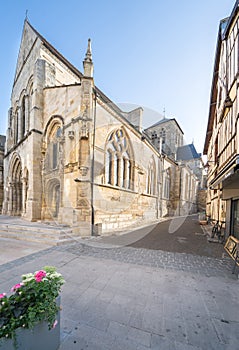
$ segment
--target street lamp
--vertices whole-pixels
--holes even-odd
[[[224,117],[225,116],[227,115],[230,109],[233,105],[233,103],[228,93],[227,96],[224,102],[223,109],[220,117],[219,122],[223,122],[222,121]]]

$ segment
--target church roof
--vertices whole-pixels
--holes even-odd
[[[201,158],[201,153],[197,153],[197,152],[195,148],[194,144],[190,144],[186,145],[183,146],[179,147],[178,146],[177,153],[177,161],[182,160],[180,161],[184,161]]]
[[[84,75],[73,65],[56,49],[29,23],[28,19],[25,20],[25,25],[27,24],[33,31],[35,34],[41,41],[46,48],[55,56],[62,62],[75,74],[80,78]],[[120,114],[121,117],[127,121],[123,114],[123,111],[111,100],[98,88],[95,86],[96,93],[100,96],[102,100],[110,106],[116,113]],[[89,45],[89,40],[88,42],[88,47]]]
[[[74,66],[57,50],[36,30],[29,22],[27,19],[25,21],[34,32],[39,38],[42,42],[45,47],[59,59],[73,72],[78,76],[81,77],[84,75]]]

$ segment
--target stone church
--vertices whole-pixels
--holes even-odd
[[[180,166],[157,148],[150,139],[145,137],[142,128],[142,107],[129,112],[124,112],[105,95],[94,83],[92,54],[90,39],[83,63],[83,74],[67,60],[25,20],[13,85],[10,108],[8,115],[8,125],[4,163],[4,190],[3,215],[17,215],[31,221],[41,221],[67,225],[82,236],[92,234],[95,227],[107,232],[140,222],[148,222],[164,216],[186,214],[191,213],[195,205],[198,180],[189,168]]]

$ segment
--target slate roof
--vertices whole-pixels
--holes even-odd
[[[178,162],[180,160],[184,161],[201,158],[201,153],[198,153],[195,148],[194,144],[190,144],[186,145],[183,146],[179,147],[178,146],[177,153],[177,158]]]

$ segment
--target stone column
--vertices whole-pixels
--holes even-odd
[[[22,214],[25,214],[26,212],[26,191],[27,187],[26,184],[27,180],[26,177],[23,177],[22,180]]]
[[[130,182],[129,181],[129,160],[125,158],[124,159],[124,187],[128,189],[129,187]]]
[[[13,184],[12,182],[12,210],[11,215],[16,215],[17,203],[17,185],[15,181]]]
[[[117,181],[117,157],[115,153],[113,153],[112,156],[112,169],[111,167],[112,173],[112,185],[115,186]]]
[[[13,209],[13,184],[11,183],[9,183],[9,195],[8,204],[7,213],[8,215],[12,215]]]
[[[21,214],[22,204],[21,186],[21,182],[17,182],[16,185],[16,208],[15,212],[16,210],[16,215],[20,215]]]
[[[14,124],[13,122],[14,126],[14,135],[13,133],[14,138],[13,141],[15,145],[18,141],[18,109],[17,109],[15,114],[14,117]]]
[[[123,185],[123,163],[122,165],[123,160],[121,155],[120,154],[117,158],[117,185],[120,187],[124,186]]]

